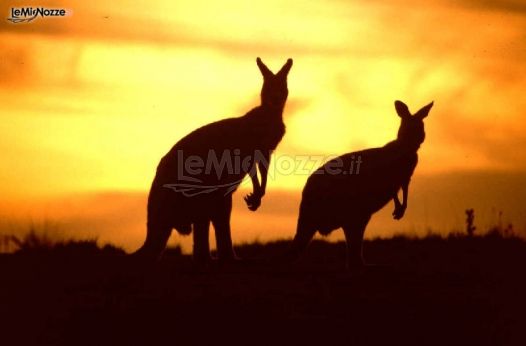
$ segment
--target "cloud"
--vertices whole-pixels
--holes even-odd
[[[503,151],[523,144],[523,137],[519,131],[495,138],[488,124],[499,111],[517,122],[523,121],[522,80],[524,73],[524,23],[499,13],[488,13],[489,2],[462,1],[463,7],[455,6],[452,1],[393,3],[385,0],[362,4],[348,1],[317,3],[299,9],[296,2],[284,2],[279,12],[227,1],[224,9],[215,15],[214,7],[192,2],[139,2],[132,5],[126,1],[105,2],[96,0],[89,3],[75,2],[71,18],[50,20],[40,19],[29,25],[16,25],[0,20],[0,84],[6,90],[14,86],[39,84],[35,93],[17,93],[17,104],[10,99],[6,107],[36,114],[51,113],[67,116],[84,112],[92,114],[124,114],[141,106],[164,102],[165,109],[195,110],[193,95],[222,98],[226,104],[239,104],[234,90],[227,96],[226,89],[237,85],[227,78],[228,86],[219,86],[205,78],[198,80],[205,72],[221,68],[225,76],[236,68],[240,55],[270,55],[277,60],[292,56],[297,62],[291,73],[291,91],[286,110],[288,133],[279,149],[287,152],[340,152],[347,149],[384,143],[384,133],[394,134],[396,124],[391,128],[384,123],[392,121],[391,102],[398,97],[415,106],[436,98],[437,110],[460,115],[453,123],[434,114],[428,125],[442,132],[437,146],[450,147],[454,144],[481,154],[500,166],[514,160]],[[257,103],[258,82],[249,85],[253,98],[232,115],[242,114]],[[198,65],[183,83],[174,70],[186,64]],[[500,2],[499,8],[520,11],[521,5],[512,0]],[[323,124],[330,124],[338,135],[324,137]],[[462,130],[471,127],[484,137],[483,141]],[[500,132],[514,127],[507,122],[498,126]],[[72,151],[79,150],[72,139],[66,147]],[[79,85],[92,87],[94,92],[74,88]],[[72,5],[62,0],[54,5],[67,7]],[[8,4],[2,3],[0,10],[7,14]],[[203,113],[209,113],[203,102],[199,102]],[[374,118],[385,110],[386,118]],[[107,153],[101,152],[97,158],[102,161]],[[188,58],[176,60],[179,55],[187,54]],[[178,126],[178,131],[185,132],[187,127]],[[186,102],[190,105],[186,108],[179,106]],[[188,129],[198,125],[188,123]],[[450,102],[447,109],[440,107]]]
[[[439,112],[436,126],[440,133],[440,141],[443,143],[437,145],[445,145],[452,150],[461,147],[466,153],[470,153],[474,157],[480,156],[485,159],[486,165],[491,165],[485,169],[500,169],[522,171],[526,170],[526,153],[522,150],[526,145],[526,129],[523,123],[518,124],[508,119],[505,115],[495,114],[487,114],[482,118],[460,114],[453,110],[448,111],[446,106]]]
[[[526,15],[526,3],[522,0],[463,0],[459,1],[452,2],[452,4],[461,4],[471,9],[478,10],[501,11],[505,12],[522,15]]]
[[[34,67],[32,64],[33,60],[31,54],[31,46],[20,42],[12,44],[4,44],[0,38],[0,84],[8,84],[11,86],[30,83],[30,79],[34,72]]]
[[[135,42],[149,44],[178,46],[201,47],[239,54],[248,53],[252,55],[256,52],[270,54],[282,54],[286,52],[290,54],[341,54],[347,50],[343,47],[325,44],[311,45],[305,45],[305,40],[292,39],[286,36],[270,39],[253,27],[248,30],[252,31],[253,38],[243,34],[244,27],[235,21],[225,22],[220,19],[214,20],[214,24],[205,22],[215,17],[210,13],[194,11],[194,20],[189,21],[174,13],[174,17],[166,17],[161,7],[158,12],[145,11],[138,3],[131,7],[129,2],[113,2],[113,6],[108,6],[106,2],[94,1],[89,4],[77,3],[73,6],[66,1],[56,3],[53,7],[73,8],[73,13],[71,17],[56,19],[36,19],[31,24],[21,25],[13,24],[7,21],[0,21],[0,32],[18,35],[36,35],[58,37],[62,39],[89,40],[109,42]],[[0,5],[0,13],[8,13],[11,6],[5,3]],[[294,15],[281,13],[275,20],[285,20]],[[241,5],[238,13],[240,19],[247,14]],[[41,4],[36,1],[23,4],[36,6]],[[127,11],[120,10],[128,7]],[[274,29],[269,31],[275,33]]]

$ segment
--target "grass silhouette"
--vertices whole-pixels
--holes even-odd
[[[85,240],[56,240],[49,236],[47,232],[40,232],[32,225],[29,230],[22,238],[14,235],[9,236],[6,238],[16,246],[15,255],[47,256],[51,255],[58,256],[80,257],[98,254],[119,255],[124,255],[126,251],[111,244],[107,244],[102,247],[98,245],[97,239]]]
[[[289,241],[246,244],[235,248],[238,255],[255,260],[224,267],[214,265],[205,272],[195,270],[190,256],[182,254],[179,248],[168,250],[162,261],[152,266],[139,266],[115,247],[99,247],[96,241],[62,241],[54,243],[36,233],[26,236],[17,252],[0,256],[2,311],[2,344],[37,344],[92,345],[151,344],[168,343],[185,345],[219,343],[260,345],[365,344],[442,345],[446,344],[481,345],[524,345],[523,329],[526,311],[526,283],[523,266],[526,261],[526,241],[496,226],[489,232],[472,235],[458,234],[445,237],[432,235],[422,238],[399,236],[393,238],[365,240],[363,250],[371,262],[386,265],[374,267],[360,276],[352,276],[344,269],[345,244],[314,240],[304,256],[296,263],[284,265],[267,263],[258,259],[276,256],[286,250]]]

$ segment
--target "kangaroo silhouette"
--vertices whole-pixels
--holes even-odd
[[[397,138],[382,147],[363,150],[346,154],[329,161],[313,173],[309,178],[303,190],[297,227],[297,231],[288,254],[289,259],[297,258],[305,249],[317,231],[326,236],[336,229],[343,228],[347,247],[347,264],[350,270],[363,268],[362,245],[364,232],[372,214],[381,209],[392,199],[394,203],[393,218],[398,220],[403,217],[407,207],[409,182],[418,162],[417,151],[425,139],[424,120],[433,105],[433,101],[412,116],[408,108],[402,101],[395,101],[395,109],[401,120]],[[402,203],[398,197],[398,193],[401,188],[403,193]]]
[[[152,259],[159,259],[174,228],[181,234],[189,234],[193,231],[193,251],[194,261],[203,262],[210,260],[209,237],[210,221],[215,229],[218,257],[223,260],[236,259],[232,244],[230,222],[232,207],[232,195],[247,174],[251,177],[253,189],[244,199],[249,209],[255,211],[259,206],[266,191],[268,167],[271,154],[286,133],[282,115],[288,94],[287,77],[293,62],[290,58],[275,75],[258,57],[256,62],[263,76],[263,84],[261,92],[261,104],[240,117],[224,119],[199,128],[180,140],[172,148],[160,161],[149,193],[147,209],[147,233],[145,242],[136,254]],[[261,183],[258,178],[258,168],[261,178]]]

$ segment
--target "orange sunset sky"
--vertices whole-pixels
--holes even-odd
[[[391,204],[372,221],[366,235],[381,236],[399,232],[449,231],[463,227],[464,209],[474,207],[480,229],[498,221],[498,212],[521,233],[526,227],[526,96],[526,2],[518,0],[348,1],[337,0],[315,1],[138,1],[6,1],[0,4],[0,9],[0,96],[0,233],[24,232],[30,222],[54,224],[48,231],[64,237],[96,237],[103,242],[110,241],[129,250],[139,246],[145,234],[146,196],[158,161],[178,139],[197,127],[222,118],[241,115],[258,104],[262,78],[254,60],[259,56],[276,72],[290,56],[295,61],[289,76],[289,97],[283,118],[288,130],[275,155],[332,155],[384,144],[395,138],[399,119],[394,111],[393,100],[402,99],[413,111],[433,100],[435,105],[426,121],[427,138],[419,153],[421,157],[410,190],[408,212],[402,222],[390,219]],[[273,174],[261,209],[251,214],[242,203],[243,193],[236,193],[232,235],[236,243],[293,236],[301,189],[307,178],[306,174]],[[38,18],[27,24],[13,24],[6,20],[12,7],[26,5],[66,8],[73,12],[66,18]],[[189,242],[175,234],[170,243]]]

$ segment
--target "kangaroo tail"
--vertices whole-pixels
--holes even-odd
[[[297,225],[297,229],[296,234],[292,242],[284,256],[284,260],[292,261],[297,260],[305,250],[314,236],[317,230],[315,224],[311,220],[311,214],[306,212],[303,202],[300,207],[300,211]]]
[[[149,260],[158,260],[161,256],[165,248],[173,226],[171,220],[172,214],[170,209],[171,201],[168,189],[164,189],[157,180],[157,175],[152,184],[148,198],[147,211],[147,230],[146,239],[144,245],[131,255]]]
[[[149,224],[147,228],[147,234],[146,239],[143,245],[137,251],[132,254],[133,256],[146,259],[154,261],[160,259],[165,248],[172,229],[170,226],[166,226],[154,225]]]

